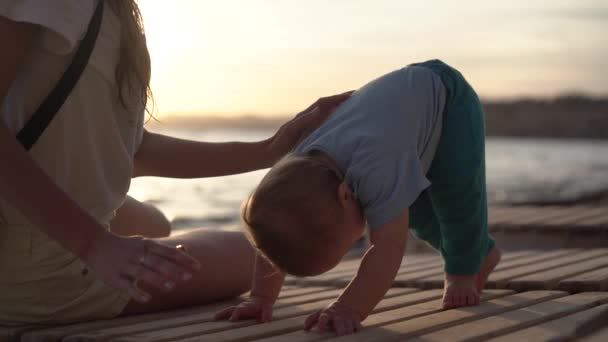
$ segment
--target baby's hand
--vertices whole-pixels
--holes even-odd
[[[358,313],[342,304],[337,302],[334,302],[325,308],[311,315],[306,319],[304,329],[308,331],[316,325],[318,330],[322,332],[329,330],[334,330],[338,336],[351,334],[360,330],[361,326],[362,316]]]
[[[273,302],[265,298],[252,296],[249,300],[243,302],[238,305],[227,308],[218,312],[214,316],[214,320],[223,320],[227,319],[231,321],[235,321],[249,319],[253,318],[258,319],[259,322],[269,322],[272,318],[272,310]]]

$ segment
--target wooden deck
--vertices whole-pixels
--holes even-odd
[[[607,206],[589,205],[577,205],[575,206],[518,206],[512,207],[502,206],[489,208],[489,229],[502,247],[511,250],[522,250],[537,249],[550,250],[558,248],[592,248],[608,246],[608,210]],[[425,244],[412,238],[408,243],[408,250],[422,252],[432,252]]]
[[[504,254],[501,262],[489,278],[487,288],[494,289],[510,289],[518,291],[539,290],[560,290],[573,292],[590,291],[608,291],[608,248],[595,248],[593,249],[561,249],[549,251],[540,251],[532,250],[509,252]],[[436,254],[406,255],[395,281],[395,287],[414,287],[423,289],[442,288],[443,282],[442,259]],[[358,260],[351,260],[343,263],[335,269],[320,276],[307,278],[288,278],[286,283],[299,286],[318,285],[343,286],[349,282],[358,266]]]
[[[439,309],[442,292],[442,260],[435,254],[406,255],[393,287],[364,323],[365,328],[357,334],[339,338],[327,333],[307,332],[302,331],[303,322],[307,315],[326,305],[335,298],[357,269],[358,260],[345,261],[332,271],[320,276],[308,278],[289,278],[275,307],[273,323],[257,324],[253,321],[229,322],[214,322],[211,318],[218,309],[237,303],[238,299],[220,303],[174,311],[62,326],[0,327],[0,341],[120,341],[124,342],[155,341],[314,341],[329,339],[339,341],[521,341],[608,341],[608,243],[598,248],[565,248],[549,250],[528,249],[505,252],[503,259],[490,279],[479,306],[443,311]],[[608,231],[607,212],[596,207],[540,208],[519,207],[515,208],[493,208],[490,213],[493,232],[531,232],[535,234],[542,230],[563,234],[591,235],[587,239],[599,238]]]
[[[535,230],[586,233],[590,232],[595,233],[608,231],[608,209],[604,206],[582,205],[575,206],[517,206],[513,207],[507,206],[489,207],[489,224],[493,231],[508,230]]]
[[[585,292],[572,294],[562,291],[526,291],[518,293],[512,290],[489,290],[485,292],[480,306],[443,311],[439,309],[442,290],[423,290],[411,288],[393,288],[365,322],[365,328],[357,334],[336,339],[331,333],[302,332],[302,325],[306,316],[332,301],[341,290],[329,287],[305,287],[285,290],[276,307],[273,322],[265,324],[256,324],[252,320],[233,323],[211,321],[212,313],[231,302],[178,311],[92,322],[61,327],[1,329],[0,341],[18,340],[19,334],[22,341],[121,341],[125,342],[148,341],[315,341],[329,339],[340,341],[399,341],[403,340],[424,341],[546,341],[556,337],[571,337],[586,336],[588,341],[604,341],[607,332],[600,328],[608,326],[608,292]]]

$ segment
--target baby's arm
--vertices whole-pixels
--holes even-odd
[[[372,245],[365,254],[356,275],[336,301],[326,308],[310,316],[306,321],[305,328],[309,329],[316,324],[322,332],[330,326],[339,335],[351,333],[358,330],[359,323],[367,317],[392,285],[395,276],[400,266],[405,249],[407,239],[409,220],[409,211],[406,209],[393,221],[371,231],[370,238]]]
[[[272,318],[272,307],[276,300],[279,294],[285,278],[285,274],[277,269],[264,257],[257,253],[256,255],[254,276],[250,298],[239,305],[227,308],[217,313],[214,317],[216,320],[227,319],[234,321],[241,319],[256,318],[262,322],[269,322]]]
[[[285,278],[285,274],[272,265],[267,259],[258,253],[256,255],[254,276],[251,293],[251,297],[261,298],[274,304],[280,292]]]

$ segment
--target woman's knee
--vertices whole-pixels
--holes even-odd
[[[152,205],[140,202],[133,198],[128,196],[123,205],[118,209],[115,217],[111,222],[111,229],[114,233],[125,236],[140,235],[151,238],[168,237],[171,233],[171,224],[164,214],[158,209]]]

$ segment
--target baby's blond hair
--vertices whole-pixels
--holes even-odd
[[[316,268],[315,257],[321,258],[324,250],[328,248],[335,233],[331,227],[336,221],[336,214],[339,207],[337,191],[342,179],[332,169],[313,156],[301,156],[290,154],[283,158],[267,173],[243,207],[242,218],[246,225],[246,233],[252,244],[277,267],[284,272],[298,276],[309,276],[317,273]]]

